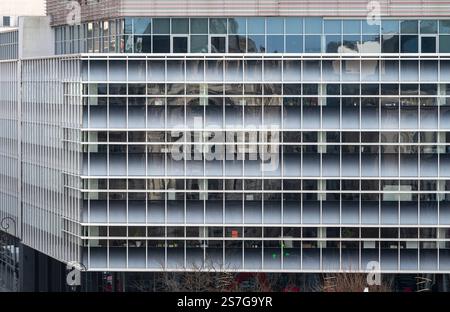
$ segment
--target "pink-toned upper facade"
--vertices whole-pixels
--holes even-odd
[[[381,17],[441,17],[450,16],[450,0],[380,0],[376,1],[364,0],[229,0],[75,0],[81,4],[81,21],[88,21],[126,16],[253,16],[311,16],[334,17],[363,17],[377,12],[378,7]],[[65,24],[70,11],[68,4],[73,0],[47,0],[47,13],[52,17],[53,25]]]

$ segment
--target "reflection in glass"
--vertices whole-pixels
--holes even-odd
[[[250,35],[248,36],[247,47],[247,52],[252,53],[256,53],[260,52],[264,53],[266,51],[265,46],[265,36],[263,35]]]
[[[267,38],[267,52],[270,53],[284,53],[284,37],[280,35],[268,35]]]
[[[320,53],[321,51],[321,36],[317,35],[306,35],[305,38],[305,53]]]
[[[287,35],[286,38],[286,53],[302,53],[303,51],[303,37],[299,35]]]

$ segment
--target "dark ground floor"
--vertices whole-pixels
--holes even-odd
[[[21,244],[16,244],[17,249],[11,247],[6,250],[17,250],[17,253],[11,252],[3,253],[0,262],[0,289],[9,291],[18,289],[28,292],[79,291],[97,292],[188,291],[198,291],[202,292],[213,291],[225,292],[230,291],[288,291],[292,292],[337,291],[362,291],[367,285],[367,276],[363,274],[349,274],[269,273],[173,273],[169,272],[155,273],[110,272],[82,272],[79,277],[80,286],[68,286],[67,277],[70,272],[64,264]],[[381,280],[381,286],[369,288],[369,291],[384,291],[405,292],[428,291],[450,291],[450,275],[436,274],[417,275],[407,274],[384,274]]]

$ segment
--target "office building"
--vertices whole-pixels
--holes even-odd
[[[40,50],[0,42],[0,46],[12,47],[20,52],[1,64],[2,158],[1,215],[16,218],[20,230],[17,237],[27,246],[64,263],[76,261],[91,272],[219,271],[316,273],[337,272],[364,272],[378,263],[382,273],[450,274],[450,14],[450,1],[379,1],[379,7],[368,7],[368,1],[339,2],[296,1],[285,4],[279,1],[153,1],[82,1],[79,9],[69,10],[63,1],[47,0],[48,28],[43,17],[38,20],[51,47]],[[66,17],[80,11],[74,24]]]

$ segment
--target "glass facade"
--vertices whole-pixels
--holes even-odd
[[[56,54],[66,54],[83,52],[108,53],[439,53],[450,53],[450,20],[396,20],[390,19],[382,20],[380,25],[369,25],[365,19],[333,19],[289,17],[191,18],[169,18],[132,17],[123,19],[92,22],[74,26],[55,27]]]
[[[83,121],[82,216],[83,262],[92,270],[114,269],[165,270],[204,268],[275,271],[365,271],[368,261],[379,261],[384,272],[421,271],[441,272],[450,270],[450,157],[450,58],[359,57],[249,56],[211,56],[153,57],[149,55],[130,58],[117,56],[113,60],[97,57],[83,57]],[[308,28],[319,32],[321,23],[312,23]],[[224,31],[223,27],[216,25],[216,32]]]
[[[104,20],[54,28],[56,56],[0,63],[0,102],[1,126],[0,145],[5,163],[0,174],[1,216],[18,214],[17,206],[23,208],[23,242],[61,261],[80,261],[91,271],[229,270],[279,272],[366,272],[368,262],[377,261],[384,273],[450,273],[450,20],[385,18],[377,25],[369,25],[366,20],[301,17],[254,17],[179,17],[167,18],[135,17]],[[8,41],[0,34],[0,55],[17,47],[16,39]],[[12,196],[11,183],[18,185],[21,194]],[[20,110],[13,109],[19,100]]]

